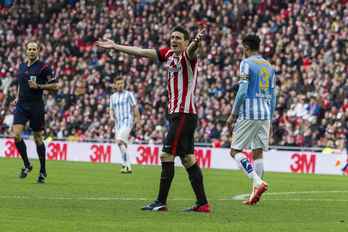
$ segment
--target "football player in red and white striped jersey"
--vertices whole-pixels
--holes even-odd
[[[176,156],[179,156],[188,173],[191,184],[197,199],[196,204],[187,210],[197,212],[210,212],[210,208],[205,194],[201,169],[198,165],[194,153],[194,134],[197,124],[197,119],[194,95],[196,86],[197,74],[197,56],[198,48],[203,37],[205,28],[201,29],[193,40],[190,42],[189,34],[187,30],[181,26],[177,26],[171,31],[169,48],[147,49],[136,47],[120,45],[115,43],[109,39],[97,41],[97,46],[141,57],[145,57],[154,60],[158,60],[163,63],[167,71],[168,109],[168,119],[170,123],[169,129],[165,139],[161,155],[162,171],[160,181],[160,187],[158,196],[156,200],[142,208],[143,210],[158,211],[167,210],[166,201],[174,174],[174,160]]]

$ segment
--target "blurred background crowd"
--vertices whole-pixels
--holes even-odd
[[[135,91],[141,112],[141,121],[132,132],[132,142],[161,143],[166,129],[166,71],[157,63],[94,47],[96,39],[109,37],[118,43],[149,48],[168,46],[171,28],[179,24],[185,26],[194,37],[200,22],[207,22],[208,26],[199,67],[196,95],[199,123],[196,133],[196,142],[228,147],[231,134],[225,122],[231,110],[238,83],[239,64],[242,58],[240,40],[246,33],[256,33],[262,37],[262,53],[274,66],[277,71],[277,83],[279,90],[276,113],[272,126],[273,134],[271,144],[306,147],[327,147],[337,150],[345,150],[348,135],[348,0],[287,0],[127,0],[108,0],[102,1],[80,0],[49,0],[45,1],[19,0],[10,6],[12,1],[6,0],[0,9],[0,135],[10,136],[13,117],[13,108],[10,104],[17,94],[16,72],[20,63],[24,60],[24,43],[31,38],[39,39],[44,47],[40,57],[52,66],[56,75],[64,84],[58,92],[46,94],[46,135],[53,138],[75,140],[108,140],[114,138],[113,124],[110,120],[108,110],[109,96],[113,93],[112,84],[113,78],[120,75],[126,79],[127,89]]]

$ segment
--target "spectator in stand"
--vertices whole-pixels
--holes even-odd
[[[345,0],[321,1],[255,1],[251,0],[211,1],[168,1],[164,0],[122,1],[111,0],[90,2],[85,0],[76,1],[48,0],[36,2],[31,6],[29,1],[16,1],[10,9],[0,11],[0,77],[5,98],[1,104],[1,110],[6,116],[12,112],[9,103],[16,94],[15,72],[22,56],[20,46],[30,36],[34,36],[44,42],[43,56],[53,67],[64,83],[58,94],[47,97],[54,105],[46,115],[46,120],[52,124],[52,136],[61,138],[70,136],[79,129],[78,139],[111,139],[115,136],[107,127],[111,122],[107,116],[103,116],[101,121],[96,119],[98,115],[107,115],[107,97],[111,92],[111,77],[113,73],[126,76],[127,86],[139,96],[139,104],[143,106],[141,121],[132,137],[133,142],[154,142],[153,132],[158,125],[162,127],[162,136],[166,133],[165,116],[165,103],[166,90],[157,87],[164,85],[164,73],[156,68],[156,63],[142,59],[131,59],[126,56],[99,52],[93,46],[94,41],[103,35],[108,34],[119,43],[145,47],[158,47],[166,45],[166,41],[157,39],[166,37],[170,29],[164,25],[183,24],[191,31],[195,31],[196,22],[204,20],[213,25],[207,32],[207,37],[203,51],[206,57],[201,63],[198,71],[201,78],[197,82],[198,93],[196,99],[200,121],[196,137],[197,142],[213,143],[210,134],[214,127],[225,129],[224,121],[228,116],[234,96],[232,86],[237,83],[238,64],[241,50],[238,41],[246,34],[255,32],[262,37],[261,53],[275,66],[280,84],[276,116],[273,131],[275,135],[272,143],[278,145],[291,144],[296,145],[326,146],[325,132],[327,126],[343,119],[336,114],[325,114],[335,106],[339,113],[348,92],[348,6]],[[305,120],[305,127],[297,131],[303,134],[305,142],[295,143],[294,134],[298,120]],[[293,111],[291,105],[297,106],[303,100],[302,114],[289,117],[288,113]],[[11,131],[3,124],[1,133],[7,137]],[[220,133],[219,140],[226,144],[229,138]],[[77,110],[82,117],[71,116]],[[103,122],[101,126],[96,127],[95,121]],[[101,105],[97,115],[95,105]],[[136,75],[136,81],[130,81]]]

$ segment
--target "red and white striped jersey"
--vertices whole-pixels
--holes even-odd
[[[168,102],[168,114],[177,113],[191,113],[196,114],[196,110],[195,101],[194,97],[197,79],[197,60],[196,58],[189,60],[186,50],[179,57],[169,48],[161,48],[157,51],[158,55],[159,62],[166,62],[165,67],[167,70],[167,80]]]

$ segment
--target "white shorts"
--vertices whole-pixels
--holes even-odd
[[[234,127],[232,138],[231,148],[238,150],[249,149],[253,150],[262,148],[264,151],[268,150],[269,144],[270,122],[270,120],[244,120],[238,119]]]
[[[115,131],[116,129],[116,139],[119,140],[123,141],[124,143],[128,144],[129,135],[131,131],[132,128],[128,127],[122,127],[118,129],[116,127]]]

